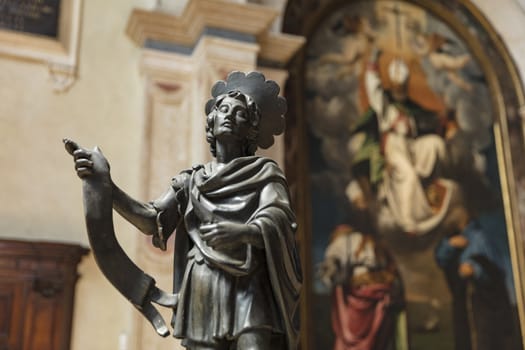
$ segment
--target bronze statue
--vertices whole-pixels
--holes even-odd
[[[296,225],[290,202],[286,178],[273,160],[253,155],[258,147],[267,148],[274,143],[273,137],[283,131],[286,101],[278,95],[280,87],[257,72],[248,73],[232,72],[226,80],[217,82],[212,89],[212,97],[206,105],[207,123],[205,134],[215,160],[183,171],[173,178],[167,191],[155,201],[143,203],[131,198],[114,184],[110,177],[109,164],[98,148],[86,150],[70,140],[64,140],[66,148],[74,157],[77,174],[83,181],[84,203],[89,238],[99,267],[116,288],[151,322],[159,334],[165,336],[169,333],[164,321],[151,302],[173,308],[173,336],[183,339],[182,344],[190,349],[296,349],[298,341],[298,304],[301,276],[294,235]],[[143,272],[125,255],[114,236],[112,220],[112,208],[147,235],[151,235],[154,246],[165,249],[169,237],[175,230],[174,293],[167,293],[156,287],[154,279]]]

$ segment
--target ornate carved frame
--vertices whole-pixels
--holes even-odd
[[[525,270],[525,249],[523,243],[525,236],[525,213],[519,211],[518,198],[523,190],[517,184],[521,181],[525,181],[525,166],[522,159],[525,143],[523,118],[525,117],[525,93],[519,73],[504,42],[481,12],[469,0],[405,0],[405,2],[420,6],[450,26],[467,44],[487,78],[496,117],[494,127],[504,205],[506,216],[522,334],[525,334],[525,287],[523,278]],[[306,258],[311,255],[311,215],[308,172],[309,157],[303,150],[307,149],[306,124],[304,98],[306,50],[304,48],[290,65],[290,76],[286,89],[286,94],[289,104],[285,142],[286,148],[286,171],[299,220],[299,235],[304,272],[304,296],[302,302],[302,350],[312,349],[312,318],[309,312],[313,271]],[[342,7],[349,4],[349,0],[290,0],[285,13],[283,27],[284,32],[306,37],[307,43],[322,20]],[[467,29],[466,23],[475,23],[481,31],[475,35]]]

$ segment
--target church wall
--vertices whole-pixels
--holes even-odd
[[[0,57],[0,237],[25,240],[62,241],[87,245],[81,197],[81,183],[74,173],[72,158],[65,152],[61,139],[69,136],[85,147],[100,146],[111,162],[113,179],[133,195],[139,195],[139,186],[140,146],[144,88],[138,69],[139,49],[125,36],[125,27],[131,10],[136,7],[151,8],[156,4],[154,0],[88,0],[83,2],[78,72],[78,79],[68,92],[55,93],[46,65],[10,57]],[[105,281],[90,255],[84,259],[79,268],[80,278],[78,285],[73,328],[72,349],[118,349],[118,335],[130,328],[130,322],[134,309]],[[122,246],[133,256],[135,230],[117,218],[116,224]]]

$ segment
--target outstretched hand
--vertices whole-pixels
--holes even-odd
[[[92,151],[81,147],[75,142],[69,139],[63,139],[65,148],[68,153],[73,156],[75,164],[75,169],[78,176],[82,179],[93,176],[102,177],[100,178],[110,180],[110,167],[108,162],[98,147],[95,147]]]
[[[259,228],[254,225],[233,222],[231,221],[223,221],[221,222],[201,225],[199,229],[202,235],[202,239],[211,247],[216,248],[225,248],[234,247],[243,244],[250,244],[261,247],[262,245],[262,239]]]

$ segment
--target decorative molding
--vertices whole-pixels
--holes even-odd
[[[205,27],[218,28],[256,36],[267,30],[278,14],[275,10],[265,7],[256,5],[238,4],[221,0],[194,0],[189,2],[181,15],[177,16],[161,12],[135,9],[131,15],[127,30],[128,34],[139,46],[143,46],[145,39],[153,39],[168,42],[175,42],[182,45],[193,46]]]
[[[268,33],[269,28],[279,14],[277,10],[262,6],[251,4],[239,4],[221,0],[194,0],[189,2],[181,16],[154,11],[149,11],[138,9],[133,10],[128,22],[127,33],[138,46],[191,55],[202,37],[217,37],[239,42],[259,44],[259,60],[276,65],[284,65],[301,48],[305,41],[303,37],[273,33]]]
[[[157,50],[149,48],[145,48],[142,53],[140,68],[141,73],[149,79],[158,82],[171,84],[175,83],[183,87],[191,85],[199,76],[206,75],[211,77],[200,79],[204,85],[203,79],[208,81],[209,85],[204,95],[207,96],[212,85],[218,79],[224,79],[229,72],[233,70],[252,71],[256,66],[257,60],[258,48],[256,44],[233,41],[221,38],[206,37],[200,40],[192,54],[190,56],[174,52]],[[203,100],[201,104],[205,103],[205,98],[203,95]]]
[[[68,91],[72,86],[75,82],[77,78],[77,65],[66,65],[53,62],[49,62],[48,65],[50,79],[53,85],[54,92],[61,93]]]
[[[76,80],[77,74],[78,54],[82,4],[82,0],[61,0],[61,4],[58,28],[58,34],[57,38],[53,38],[21,32],[0,29],[0,55],[23,60],[43,63],[48,67],[53,87],[56,92],[64,92],[68,90]]]
[[[144,49],[142,53],[140,65],[140,71],[142,74],[155,80],[170,81],[185,81],[190,79],[194,69],[193,66],[191,57],[190,57],[173,54],[175,53],[151,49]],[[177,60],[173,58],[176,56]]]
[[[268,33],[259,37],[259,43],[261,46],[261,50],[259,54],[259,57],[262,62],[267,61],[285,64],[290,61],[297,51],[303,46],[306,41],[304,37],[287,34]]]

